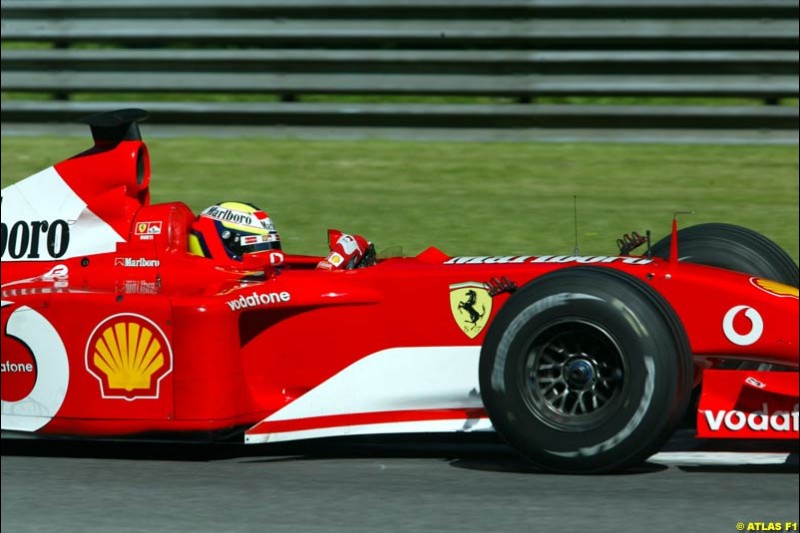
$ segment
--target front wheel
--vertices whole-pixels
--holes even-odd
[[[685,332],[673,310],[659,294],[638,279],[607,268],[575,267],[548,274],[531,282],[512,296],[492,323],[482,349],[479,372],[482,398],[495,429],[520,453],[542,469],[563,473],[600,473],[620,470],[645,460],[665,442],[684,413],[691,392],[691,355]]]

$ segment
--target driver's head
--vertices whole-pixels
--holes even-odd
[[[189,238],[189,251],[193,254],[217,260],[226,260],[241,261],[244,254],[273,250],[280,250],[281,246],[279,235],[266,212],[249,203],[233,202],[223,202],[211,206],[202,211],[192,226]]]

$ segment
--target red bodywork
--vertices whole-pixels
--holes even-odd
[[[371,267],[347,271],[316,270],[319,257],[287,256],[276,266],[276,257],[224,265],[187,253],[187,235],[195,214],[183,203],[149,204],[149,160],[141,140],[100,147],[55,165],[41,185],[19,193],[3,189],[2,338],[3,430],[65,435],[102,436],[171,432],[216,432],[249,428],[247,442],[375,432],[471,430],[490,428],[477,388],[477,356],[489,323],[511,294],[503,290],[483,302],[483,315],[472,323],[455,291],[471,284],[491,291],[491,280],[509,281],[519,287],[550,271],[586,264],[621,270],[647,283],[663,295],[681,319],[697,362],[697,379],[707,376],[698,420],[701,436],[797,438],[798,297],[795,289],[721,269],[649,258],[540,256],[452,258],[432,247],[416,257],[386,259]],[[765,407],[777,422],[764,430],[731,430],[720,411],[742,409],[750,413]],[[722,356],[790,367],[792,372],[707,370]],[[54,195],[69,195],[83,203],[78,217],[61,216],[54,207],[70,202]],[[776,410],[790,410],[788,430],[774,415]],[[51,184],[61,179],[67,192]],[[738,415],[726,418],[737,428]]]

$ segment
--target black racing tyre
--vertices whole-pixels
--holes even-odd
[[[601,473],[617,471],[641,462],[657,451],[669,437],[686,409],[692,386],[692,360],[687,336],[676,314],[663,297],[645,283],[625,273],[602,267],[573,267],[541,276],[513,294],[492,322],[480,353],[479,376],[483,403],[496,430],[522,455],[542,469],[562,473]]]
[[[796,287],[800,286],[800,272],[790,256],[774,242],[753,230],[735,225],[718,223],[707,223],[684,228],[678,231],[679,260],[699,264],[718,267],[773,280]],[[669,255],[671,236],[667,236],[652,246],[652,255],[666,259]]]

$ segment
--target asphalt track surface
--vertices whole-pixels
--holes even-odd
[[[749,528],[787,527],[798,521],[798,441],[751,444],[748,454],[715,452],[742,449],[741,443],[696,442],[684,430],[652,462],[620,475],[586,476],[549,475],[531,469],[500,442],[485,435],[466,442],[432,437],[320,441],[277,448],[186,444],[181,445],[20,441],[2,441],[2,532],[204,532],[208,531],[309,532],[560,532],[736,532],[739,521]]]

